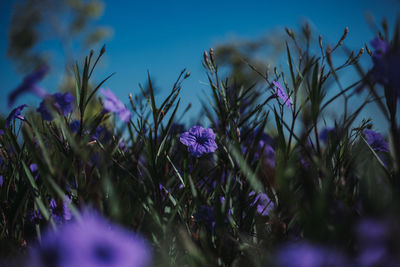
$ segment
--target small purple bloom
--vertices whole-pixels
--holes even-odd
[[[249,194],[250,197],[254,196],[254,199],[252,203],[251,202],[251,206],[258,205],[256,206],[257,210],[257,213],[262,216],[268,216],[271,211],[273,211],[274,207],[274,204],[265,193],[259,193],[255,196],[255,191],[251,191]]]
[[[34,72],[26,76],[21,84],[9,95],[8,104],[10,107],[14,103],[18,96],[26,92],[31,92],[42,98],[46,96],[48,94],[41,87],[37,86],[37,83],[44,78],[49,69],[49,67],[47,66],[43,66]]]
[[[199,157],[205,153],[212,153],[217,149],[217,145],[215,141],[215,134],[211,128],[204,128],[200,126],[192,126],[189,131],[181,134],[180,138],[180,142],[188,147],[189,152],[195,157]]]
[[[320,140],[325,143],[330,139],[328,138],[335,136],[337,134],[337,130],[336,127],[331,127],[329,128],[323,128],[319,135]]]
[[[265,141],[261,140],[260,139],[258,146],[259,150],[262,151],[262,154],[266,162],[270,167],[274,168],[275,166],[275,151],[272,146],[266,143]],[[255,153],[255,158],[258,158],[259,156],[258,152]]]
[[[125,106],[115,95],[110,89],[101,89],[101,94],[105,97],[104,104],[104,110],[108,112],[113,112],[117,114],[119,114],[118,115],[122,121],[127,122],[129,121],[131,117],[131,113],[130,112]]]
[[[65,116],[66,116],[73,111],[74,105],[73,107],[74,97],[68,92],[63,94],[59,93],[54,93],[56,94],[46,96],[40,104],[39,108],[37,108],[37,113],[38,111],[41,115],[43,120],[50,121],[54,119],[52,114],[51,111],[51,107],[55,109],[56,111]]]
[[[26,216],[29,221],[36,224],[37,223],[39,223],[42,218],[42,217],[41,213],[37,210],[32,210],[34,211],[27,211],[27,212]]]
[[[0,136],[3,136],[4,134],[4,130],[0,129]]]
[[[326,248],[314,245],[304,242],[294,243],[288,244],[280,248],[280,249],[275,255],[275,260],[276,266],[283,267],[324,267],[322,266],[337,267],[350,266],[347,259],[340,253]]]
[[[70,128],[73,133],[77,133],[79,130],[80,126],[80,122],[78,120],[74,120],[74,121],[70,123]]]
[[[382,136],[382,135],[372,130],[368,129],[364,129],[364,134],[367,142],[371,147],[372,149],[376,151],[389,152],[389,146]]]
[[[41,245],[30,250],[30,266],[57,266],[96,267],[100,266],[119,267],[142,267],[150,265],[151,254],[148,243],[140,237],[117,226],[110,223],[101,217],[95,214],[86,212],[82,216],[81,222],[73,221],[62,225],[57,232],[50,231],[46,232],[43,236]]]
[[[25,118],[21,115],[21,111],[28,105],[24,104],[22,105],[17,107],[12,110],[6,119],[5,128],[8,129],[12,121],[13,121],[17,118],[23,121],[25,121]]]
[[[33,163],[31,164],[30,164],[29,168],[32,173],[34,176],[34,177],[36,181],[39,175],[38,168],[37,164]]]
[[[95,131],[92,137],[91,136],[91,141],[92,141],[96,140],[101,142],[104,143],[108,142],[111,139],[112,135],[107,129],[107,128],[100,126],[98,126]]]
[[[49,204],[49,206],[52,210],[53,209],[57,208],[57,206],[56,202],[54,198],[52,198]]]
[[[215,215],[213,209],[210,207],[205,205],[201,205],[199,209],[194,215],[194,217],[196,221],[204,223],[209,229],[213,229],[215,225]]]
[[[4,176],[0,175],[0,187],[2,187],[4,180],[3,182],[3,177]]]
[[[276,94],[284,103],[289,109],[291,105],[291,100],[287,95],[285,91],[283,89],[281,85],[278,81],[273,81],[273,85],[274,84],[276,88],[275,89]]]

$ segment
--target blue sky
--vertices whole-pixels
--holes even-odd
[[[181,95],[183,101],[182,110],[189,102],[193,102],[193,112],[187,116],[195,117],[200,107],[198,99],[209,88],[205,85],[206,77],[202,69],[201,62],[203,51],[220,43],[237,38],[256,38],[275,29],[284,29],[284,27],[298,28],[302,21],[309,20],[314,28],[333,44],[342,34],[344,27],[348,26],[350,31],[346,44],[351,48],[357,49],[374,37],[365,20],[365,12],[370,11],[379,23],[385,15],[392,25],[399,10],[399,1],[392,0],[380,1],[341,1],[258,1],[248,0],[246,1],[105,1],[106,7],[103,16],[98,20],[98,24],[110,26],[114,32],[113,36],[105,42],[107,49],[107,54],[96,77],[100,79],[109,73],[116,72],[116,74],[105,86],[110,88],[122,99],[127,99],[128,93],[138,91],[138,83],[145,83],[148,70],[154,79],[156,86],[160,88],[160,97],[164,96],[170,89],[181,70],[186,67],[191,73],[191,77],[186,81]],[[23,76],[18,74],[6,55],[7,41],[7,30],[12,9],[13,1],[0,1],[0,14],[0,83],[1,87],[0,112],[7,113],[6,98],[9,92],[18,85]],[[59,82],[62,66],[52,66],[52,71],[43,83],[50,91],[54,91]],[[19,100],[18,104],[24,102],[36,105],[38,100],[27,96]],[[62,58],[59,48],[55,45],[48,48],[59,52],[58,57]]]

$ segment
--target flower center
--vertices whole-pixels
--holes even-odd
[[[207,142],[208,138],[203,136],[198,137],[196,138],[196,142],[200,144],[201,145],[203,145]]]

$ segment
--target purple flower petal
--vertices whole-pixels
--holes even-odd
[[[21,120],[25,120],[25,119],[21,114],[22,110],[28,105],[24,104],[22,105],[17,107],[12,110],[6,119],[6,121],[5,128],[8,129],[12,121],[13,121],[17,118]]]
[[[104,110],[108,112],[112,112],[118,114],[118,115],[122,121],[127,122],[129,121],[131,117],[131,113],[130,112],[125,106],[115,95],[110,89],[101,89],[100,91],[103,96],[105,97],[103,105],[104,105]]]
[[[47,94],[44,90],[36,85],[40,80],[42,80],[49,70],[49,66],[45,65],[34,72],[26,76],[21,84],[15,89],[10,93],[8,101],[8,105],[11,106],[20,95],[27,92],[31,92],[42,98],[44,98]]]
[[[291,104],[291,100],[290,99],[287,95],[278,81],[273,81],[274,86],[275,84],[276,89],[276,93],[279,98],[281,98],[281,99],[288,108],[290,108]]]

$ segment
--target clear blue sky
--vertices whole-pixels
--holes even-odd
[[[208,88],[204,83],[206,79],[201,64],[202,52],[235,36],[239,38],[255,38],[273,29],[287,27],[296,28],[305,19],[311,22],[317,31],[333,43],[342,34],[344,27],[348,26],[350,30],[346,44],[352,48],[359,48],[374,37],[365,20],[365,12],[370,11],[379,23],[384,16],[388,18],[392,25],[399,10],[399,1],[391,0],[378,1],[374,0],[354,1],[332,0],[326,1],[229,1],[106,1],[105,13],[98,22],[113,28],[114,32],[113,37],[105,41],[107,48],[107,55],[99,75],[115,72],[117,73],[106,85],[127,103],[127,94],[138,90],[137,83],[145,83],[148,69],[160,90],[160,96],[165,95],[170,89],[177,76],[184,67],[191,71],[191,76],[184,85],[182,93],[183,108],[191,101],[194,105],[193,111],[198,112],[200,106],[198,100]],[[17,73],[6,55],[7,41],[7,31],[12,9],[13,1],[0,1],[0,8],[0,94],[0,112],[7,113],[6,99],[9,92],[18,85],[23,76]],[[52,71],[43,84],[53,92],[58,82],[57,66],[52,66]],[[37,99],[24,97],[18,103],[27,102],[33,105],[37,104]],[[188,116],[195,117],[197,113],[193,113]]]

